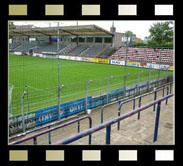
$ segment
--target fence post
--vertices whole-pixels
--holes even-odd
[[[135,99],[134,97],[133,106],[133,110],[135,110]]]
[[[92,136],[93,135],[89,134],[89,145],[91,145]],[[89,119],[89,128],[92,128],[92,121],[93,120]]]
[[[153,142],[156,142],[157,140],[158,131],[159,121],[160,113],[161,101],[159,101],[157,107],[156,117],[155,124],[154,133],[154,137]]]
[[[153,70],[153,69],[149,71],[149,77],[148,86],[148,90],[149,90],[151,78],[151,73]]]
[[[164,97],[164,92],[165,86],[163,86],[163,90],[162,97]]]
[[[78,121],[78,134],[80,131],[80,121]]]
[[[65,86],[63,85],[62,85],[58,87],[58,120],[60,120],[60,95],[61,89]]]
[[[118,111],[118,118],[120,115],[120,111],[123,104],[122,102],[119,106]],[[120,121],[118,121],[117,126],[118,130],[120,130]]]
[[[161,63],[162,51],[162,47],[161,50],[159,58],[159,64],[158,77],[158,87],[160,84],[160,75],[161,67]]]
[[[169,93],[169,87],[167,87],[167,96]],[[168,103],[168,97],[166,100],[166,106]]]
[[[33,144],[36,145],[37,145],[37,137],[34,137],[33,140]]]
[[[125,98],[126,94],[126,77],[130,74],[128,73],[129,74],[124,74],[124,88],[123,86],[124,91],[124,95],[123,95]]]
[[[155,87],[154,89],[154,101],[155,101],[157,97],[157,92]],[[155,111],[155,108],[156,104],[154,102],[153,111]]]
[[[142,106],[141,105],[141,97],[139,97],[139,108]],[[138,121],[140,118],[140,108],[138,112]]]
[[[138,84],[137,82],[138,88],[138,94],[140,92],[139,87],[140,80],[140,76],[143,72],[142,70],[140,73],[139,71],[138,78]]]
[[[28,108],[28,112],[30,112],[29,100],[28,93],[28,88],[29,87],[25,86],[25,90],[27,93],[27,102]]]
[[[166,70],[166,83],[168,83],[168,67]]]
[[[48,132],[48,136],[49,144],[51,144],[51,132]],[[51,126],[47,127],[50,128],[50,127]]]
[[[88,80],[88,82],[86,84],[86,93],[85,106],[85,111],[87,111],[87,104],[88,100],[87,102],[88,92],[88,84],[93,80]]]
[[[107,80],[107,104],[109,101],[109,80],[113,78],[113,76],[110,76]]]
[[[24,110],[24,97],[27,93],[28,92],[24,91],[21,97],[21,105],[22,119],[22,127],[24,133],[25,131],[25,123]]]
[[[170,93],[171,95],[172,87],[172,83],[170,83]]]
[[[111,125],[110,125],[106,127],[106,144],[110,144],[110,140],[111,130]]]
[[[103,123],[103,113],[104,107],[102,107],[101,114],[101,123]]]

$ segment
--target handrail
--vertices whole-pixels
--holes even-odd
[[[101,123],[103,123],[103,112],[105,108],[117,103],[121,104],[120,103],[120,102],[131,98],[135,96],[131,96],[123,99],[120,99],[120,100],[109,103],[103,106],[102,105],[101,112]]]
[[[125,99],[125,101],[129,99],[131,101],[130,99],[138,98],[133,96],[131,97],[127,97],[127,98],[112,102],[105,105],[101,108],[101,123],[103,123],[103,112],[105,108],[117,103],[119,103],[119,106],[121,101],[122,103]],[[161,89],[162,91],[163,87],[161,85],[162,88],[157,87],[156,90],[157,91],[159,91]],[[153,91],[146,93],[142,95],[141,96],[151,93],[155,92],[154,91],[153,89]],[[168,84],[165,85],[169,85],[170,84],[170,85],[173,83],[168,83]],[[134,110],[135,108],[134,109],[135,105],[134,107],[135,102],[133,105]],[[156,100],[156,98],[155,96],[154,100]],[[163,86],[165,86],[164,84]],[[156,97],[156,93],[155,95]]]
[[[158,107],[156,116],[155,127],[154,134],[154,138],[153,142],[155,142],[157,139],[158,128],[159,120],[160,111],[161,101],[162,101],[173,96],[173,94],[170,94],[166,96],[161,98],[161,99],[156,100],[147,104],[128,113],[126,113],[122,115],[111,120],[105,122],[87,130],[85,130],[77,134],[67,138],[61,140],[54,143],[52,144],[54,145],[58,145],[67,144],[75,141],[81,138],[91,134],[100,130],[104,128],[106,128],[106,144],[110,144],[111,125],[117,122],[127,118],[139,112],[140,111],[142,111],[154,105],[154,104],[158,104],[157,108]]]
[[[44,129],[48,127],[49,128],[54,125],[56,125],[63,122],[76,118],[80,118],[79,117],[78,115],[74,115],[76,116],[72,116],[65,119],[60,120],[60,121],[53,122],[49,124],[36,128],[32,129],[34,130],[27,131],[23,133],[19,134],[15,136],[9,137],[9,140],[15,139],[20,137],[23,136],[24,136],[33,132],[38,131]],[[80,131],[80,127],[79,122],[78,120],[78,133]]]
[[[135,108],[135,100],[138,99],[139,99],[139,103],[138,107],[141,107],[141,101],[142,97],[144,97],[154,93],[154,101],[156,100],[157,96],[157,92],[163,90],[162,98],[163,96],[164,98],[164,89],[167,88],[167,96],[169,93],[169,87],[167,86],[163,86],[162,88],[156,89],[152,91],[141,95],[128,100],[124,101],[119,104],[118,112],[118,116],[120,116],[121,112],[122,105],[129,102],[133,100],[133,111]],[[118,123],[118,131],[120,128],[120,120]],[[140,118],[140,112],[138,112],[138,121]],[[155,105],[154,103],[153,110],[154,112],[155,110]],[[166,104],[168,103],[168,99],[166,99]]]
[[[86,119],[86,118],[89,119],[89,128],[93,127],[92,126],[92,120],[90,116],[88,115],[84,116],[79,118],[65,123],[52,128],[48,129],[45,130],[30,136],[20,139],[10,143],[9,145],[12,145],[21,143],[31,139],[33,139],[34,145],[37,145],[37,137],[47,133],[49,134],[49,144],[51,144],[51,136],[50,132],[55,130],[58,129],[59,129],[72,124],[79,121]],[[91,135],[89,135],[89,145],[91,142]]]

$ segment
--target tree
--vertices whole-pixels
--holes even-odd
[[[140,42],[138,42],[133,45],[135,47],[144,47],[148,45],[142,41]]]
[[[16,29],[16,27],[13,22],[9,22],[9,30]]]
[[[131,45],[132,41],[133,32],[129,31],[126,31],[125,34],[126,40],[126,44],[127,44]]]
[[[150,34],[149,38],[150,40],[148,41],[148,45],[151,46],[161,47],[166,46],[168,45],[173,46],[173,23],[172,21],[168,21],[166,22],[162,22],[154,23],[149,30]]]
[[[9,30],[16,29],[16,28],[13,22],[9,22]],[[10,39],[12,39],[12,36],[9,36]]]

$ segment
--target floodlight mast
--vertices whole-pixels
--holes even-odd
[[[114,31],[114,20],[112,23],[112,46],[114,49],[114,36],[115,38]]]
[[[58,83],[57,81],[58,85],[58,120],[60,120],[60,88],[59,75],[59,23],[58,21],[57,35],[57,60],[58,70],[57,77],[58,81],[57,79]]]

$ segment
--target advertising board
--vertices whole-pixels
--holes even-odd
[[[57,105],[50,107],[41,109],[37,111],[36,112],[36,126],[39,126],[58,119],[58,106]],[[61,104],[60,107],[61,114],[60,116],[61,118],[65,118],[66,117],[80,112],[85,110],[85,98],[81,98],[83,99],[80,99]],[[88,101],[91,100],[91,97],[88,97]]]
[[[127,61],[127,66],[132,66],[136,67],[137,66],[137,62],[131,61]]]
[[[169,65],[160,65],[160,69],[165,70],[169,69]]]
[[[33,56],[36,57],[43,57],[43,54],[37,53],[33,53]]]
[[[22,131],[22,116],[20,115],[16,116],[14,116],[9,118],[9,133],[11,134],[18,133],[16,132]],[[36,125],[35,116],[36,118],[35,113],[25,113],[24,117],[26,120],[25,119],[26,129],[27,129],[35,127]]]
[[[22,52],[14,52],[15,55],[22,55]]]
[[[109,64],[109,60],[108,59],[104,59],[98,58],[98,63]]]
[[[98,58],[90,58],[90,62],[98,63],[96,62],[98,62]]]
[[[109,60],[109,64],[116,65],[125,65],[125,62],[123,61],[111,60]]]
[[[175,70],[174,69],[174,66],[170,66],[169,69],[171,71]]]

